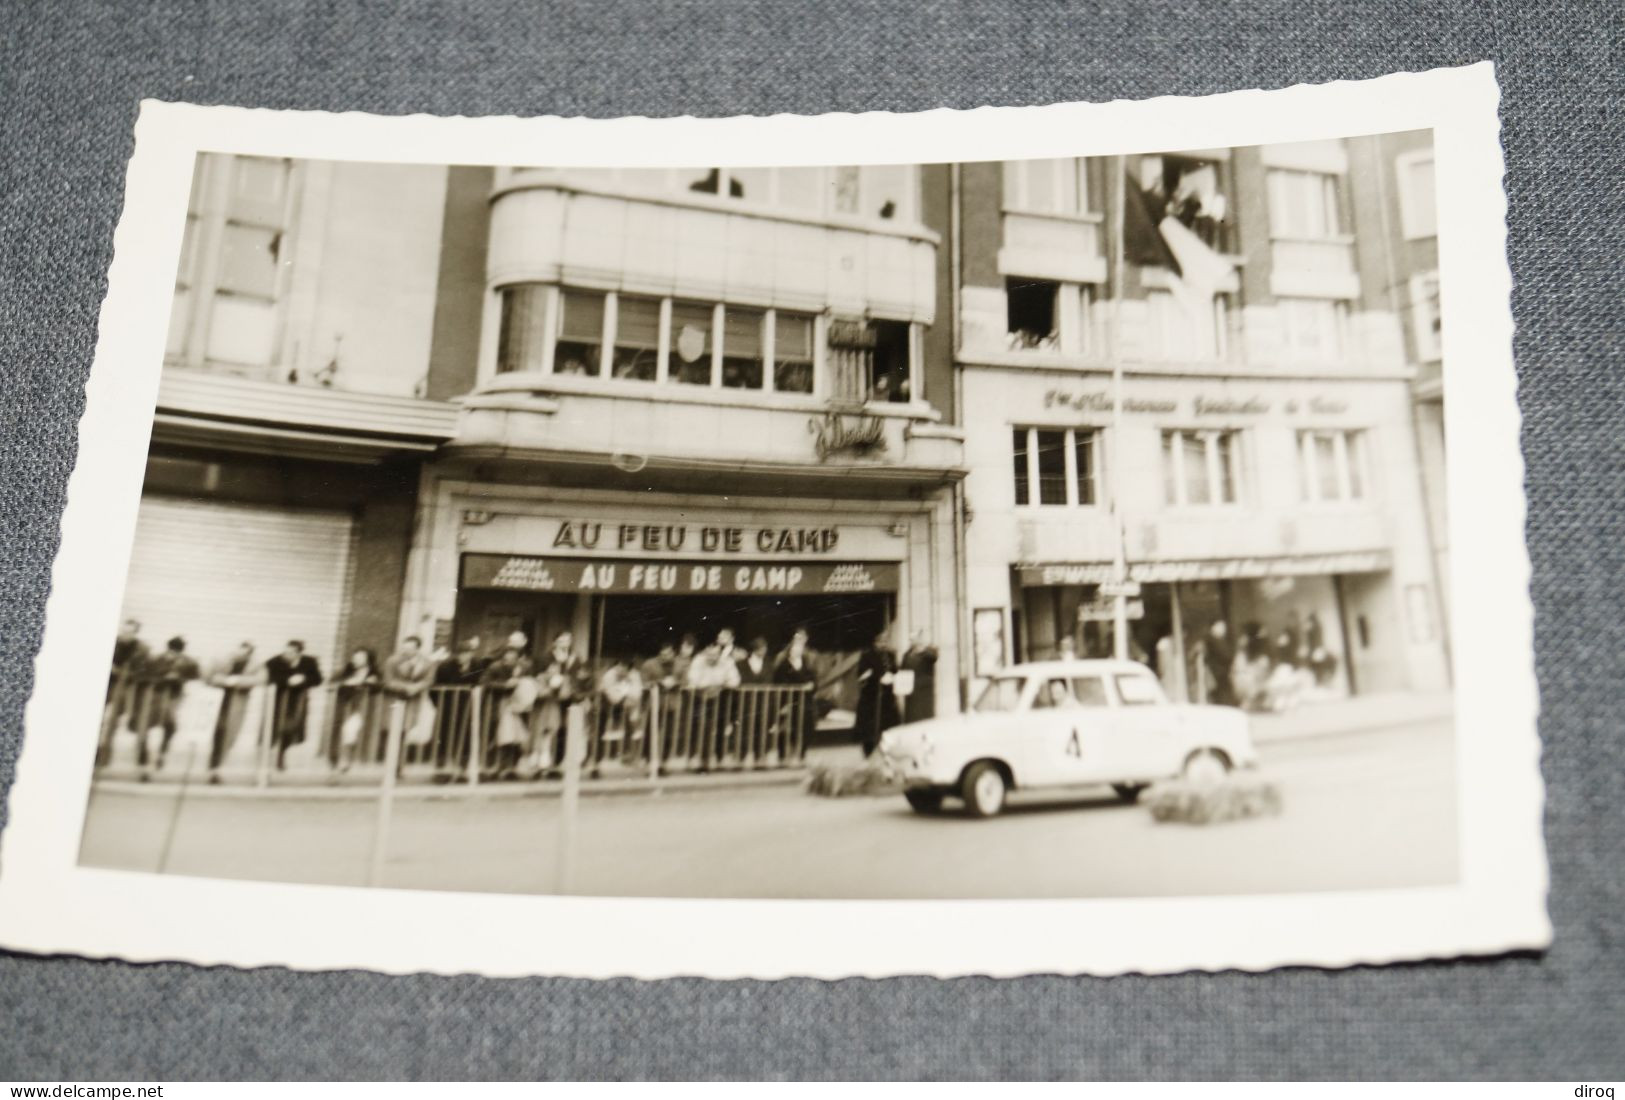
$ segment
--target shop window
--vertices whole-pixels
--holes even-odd
[[[1019,279],[1006,279],[1008,344],[1012,350],[1042,349],[1055,350],[1059,344],[1057,309],[1061,284],[1052,281]]]
[[[1421,239],[1435,236],[1437,232],[1436,195],[1434,172],[1434,156],[1431,148],[1403,154],[1395,159],[1402,230],[1406,239]]]
[[[1240,468],[1241,432],[1233,430],[1176,430],[1162,432],[1162,442],[1165,503],[1175,506],[1232,505],[1239,502],[1241,494],[1241,473]]]
[[[712,331],[715,311],[713,305],[675,301],[670,304],[669,349],[667,363],[667,381],[693,385],[709,385],[712,377]]]
[[[1284,348],[1290,358],[1313,363],[1341,362],[1346,356],[1348,304],[1337,300],[1283,297],[1278,299],[1277,314],[1280,321]]]
[[[1311,171],[1273,169],[1268,172],[1268,190],[1271,232],[1273,237],[1300,240],[1324,240],[1341,236],[1338,178],[1335,174]]]
[[[566,291],[559,294],[558,336],[554,348],[553,372],[558,374],[579,376],[598,375],[601,370],[601,353],[604,331],[606,296],[601,293]],[[511,287],[504,291],[503,333],[505,338],[512,328],[516,335],[527,330],[530,316],[542,312],[541,287]],[[509,354],[510,339],[499,339],[499,370],[539,369],[539,362],[522,345],[517,354]]]
[[[1090,429],[1030,428],[1018,427],[1013,430],[1015,502],[1019,507],[1034,504],[1046,506],[1092,505],[1096,503],[1099,432]]]
[[[814,316],[773,310],[774,389],[780,392],[810,394],[814,392],[814,340],[816,325]]]
[[[868,323],[873,342],[869,379],[869,400],[880,402],[906,402],[912,399],[911,366],[912,335],[911,326],[905,322],[875,320]]]
[[[500,313],[496,370],[500,373],[520,371],[541,371],[543,367],[546,337],[546,298],[550,288],[532,283],[503,287],[499,292]],[[593,363],[596,364],[596,342],[601,336],[601,325],[594,333]],[[602,316],[602,295],[599,295],[599,316]]]
[[[1089,209],[1089,195],[1087,181],[1087,161],[1075,158],[1012,161],[1004,162],[1004,209],[1026,213],[1074,215],[1086,213]]]
[[[1302,500],[1309,503],[1322,502],[1329,503],[1362,501],[1368,497],[1368,481],[1365,438],[1364,431],[1324,430],[1305,430],[1297,433],[1300,467],[1300,493]]]
[[[766,311],[726,307],[724,313],[722,352],[722,383],[724,387],[744,389],[762,389],[764,381],[763,344],[767,315]]]
[[[1410,279],[1411,317],[1417,356],[1419,362],[1435,362],[1442,358],[1442,321],[1438,272],[1433,271],[1414,276]]]

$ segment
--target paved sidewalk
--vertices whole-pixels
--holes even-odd
[[[1391,729],[1450,718],[1454,705],[1452,692],[1398,692],[1306,703],[1287,713],[1250,715],[1254,740],[1260,743],[1310,737],[1362,733]]]

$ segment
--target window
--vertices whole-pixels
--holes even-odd
[[[1274,237],[1315,240],[1334,238],[1341,235],[1337,177],[1329,173],[1275,169],[1268,173],[1271,233]]]
[[[887,321],[871,321],[868,325],[874,336],[869,400],[884,402],[908,402],[912,396],[911,366],[912,358],[912,326],[905,322]]]
[[[712,305],[673,301],[670,306],[669,347],[666,376],[668,381],[694,385],[710,385],[712,378],[712,334],[715,310]]]
[[[1297,434],[1300,465],[1300,497],[1306,502],[1358,502],[1368,497],[1368,477],[1365,452],[1365,432],[1356,430],[1316,430],[1302,430]]]
[[[814,316],[774,310],[770,315],[774,364],[773,385],[778,392],[812,394],[814,389],[814,340],[816,325]]]
[[[1222,161],[1182,154],[1163,154],[1140,158],[1139,181],[1154,219],[1159,221],[1164,216],[1173,217],[1209,247],[1221,252],[1229,252],[1233,248],[1227,197],[1225,191],[1228,165]]]
[[[1328,299],[1290,298],[1278,298],[1277,311],[1281,325],[1284,351],[1289,358],[1318,363],[1341,362],[1345,356],[1348,315],[1348,303]]]
[[[1103,678],[1096,676],[1074,678],[1071,682],[1073,693],[1080,704],[1086,706],[1105,706],[1108,702]]]
[[[1042,214],[1083,214],[1089,211],[1089,200],[1086,161],[1077,158],[1006,161],[1004,167],[1004,206],[1006,210]]]
[[[1436,196],[1433,151],[1426,149],[1400,155],[1396,160],[1396,171],[1402,230],[1406,239],[1418,239],[1437,236]]]
[[[1019,507],[1034,504],[1048,506],[1087,506],[1096,504],[1099,432],[1093,429],[1029,428],[1013,428],[1015,502]]]
[[[543,370],[546,338],[546,303],[547,287],[538,285],[517,285],[503,288],[499,291],[501,306],[496,369],[500,373]],[[591,333],[590,358],[585,343],[568,350],[561,339],[559,361],[571,355],[583,360],[577,373],[587,373],[589,361],[595,371],[598,358],[597,344],[601,338],[602,295],[597,295],[598,325]],[[591,306],[590,297],[584,306]]]
[[[1434,271],[1413,276],[1410,281],[1411,315],[1417,359],[1422,362],[1438,361],[1442,356],[1441,308],[1438,272]]]
[[[1018,279],[1006,279],[1007,307],[1007,324],[1010,350],[1040,349],[1057,350],[1059,343],[1057,308],[1060,285],[1053,281]]]
[[[1153,705],[1163,701],[1163,697],[1157,681],[1152,677],[1139,674],[1127,674],[1114,677],[1119,697],[1123,705]]]
[[[729,388],[762,389],[764,384],[764,334],[767,316],[766,311],[731,307],[725,309],[722,351],[722,385]]]
[[[624,380],[653,381],[657,379],[662,305],[659,299],[643,298],[621,294],[615,296],[615,312],[614,341],[610,366],[611,377]],[[707,366],[705,381],[709,381],[709,370]]]
[[[1240,496],[1240,432],[1235,430],[1173,430],[1162,433],[1163,467],[1166,504],[1177,506],[1229,505],[1238,503]]]
[[[1025,683],[1023,679],[1011,676],[993,679],[986,687],[978,698],[973,708],[976,713],[1000,713],[1014,711],[1019,703]]]

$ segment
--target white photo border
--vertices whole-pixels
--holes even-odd
[[[650,119],[380,117],[143,102],[85,407],[21,755],[0,847],[0,945],[23,951],[244,966],[516,975],[746,978],[1155,972],[1365,964],[1543,948],[1550,943],[1529,578],[1498,116],[1494,69],[1487,63],[1362,81],[1147,101],[896,114]],[[156,401],[190,171],[198,151],[440,164],[680,164],[940,163],[1249,145],[1423,129],[1434,130],[1439,211],[1450,544],[1472,550],[1452,556],[1453,607],[1460,881],[1448,887],[1258,896],[995,901],[666,900],[499,895],[212,880],[78,867],[96,739],[72,733],[96,728],[103,702],[83,681],[83,654],[112,651]],[[887,935],[847,936],[840,928],[891,929]]]

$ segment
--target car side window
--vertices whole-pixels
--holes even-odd
[[[1108,702],[1105,684],[1099,676],[1077,677],[1072,680],[1072,692],[1078,703],[1083,706],[1107,706]]]
[[[1147,676],[1130,674],[1116,676],[1116,685],[1121,702],[1125,705],[1154,705],[1161,702],[1161,695],[1155,680]]]
[[[1068,709],[1077,707],[1079,702],[1065,679],[1053,679],[1044,683],[1034,700],[1033,709]]]

